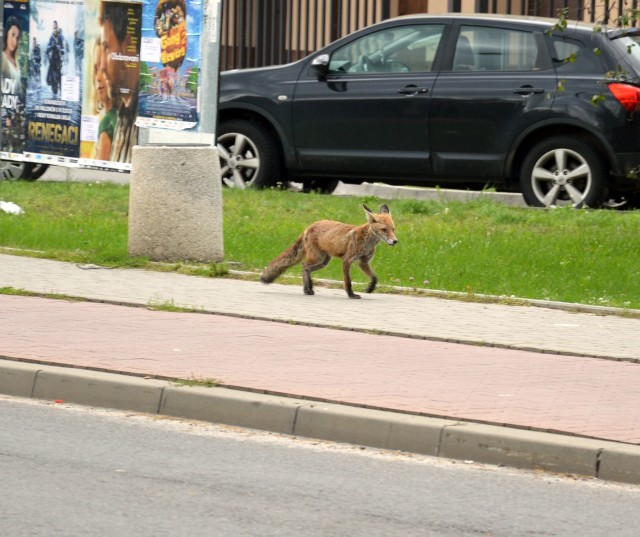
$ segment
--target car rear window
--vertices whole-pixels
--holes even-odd
[[[620,68],[619,76],[636,81],[640,78],[640,35],[628,35],[612,39],[610,42],[615,53],[615,58]]]

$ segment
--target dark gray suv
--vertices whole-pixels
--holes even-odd
[[[520,191],[530,206],[570,205],[595,207],[610,199],[634,199],[640,185],[640,105],[640,32],[636,29],[600,29],[572,22],[560,31],[556,20],[499,16],[423,15],[395,18],[358,31],[294,63],[275,67],[229,71],[221,73],[218,136],[223,178],[227,185],[265,187],[280,181],[301,181],[306,187],[329,191],[338,182],[383,181],[392,184],[432,186],[481,185],[492,184],[504,190]]]

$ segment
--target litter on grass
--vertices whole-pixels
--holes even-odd
[[[19,215],[24,213],[23,209],[15,203],[11,202],[0,201],[0,209],[6,213]]]

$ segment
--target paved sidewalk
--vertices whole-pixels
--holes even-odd
[[[338,328],[350,329],[452,342],[478,344],[554,353],[635,361],[640,360],[640,319],[598,315],[543,308],[474,303],[429,297],[415,297],[377,293],[362,295],[362,300],[348,300],[343,290],[318,288],[314,297],[304,296],[300,286],[275,284],[267,286],[251,282],[190,277],[178,274],[119,269],[83,269],[75,265],[46,260],[0,254],[0,285],[44,293],[54,293],[116,303],[145,305],[166,303],[229,315]]]
[[[214,378],[230,387],[410,414],[516,427],[525,430],[564,433],[551,443],[566,451],[572,435],[640,446],[640,364],[640,320],[534,307],[479,304],[426,297],[420,298],[374,293],[359,301],[349,300],[343,291],[318,287],[316,296],[306,297],[298,286],[270,285],[224,279],[208,279],[135,270],[83,269],[71,264],[0,254],[0,286],[74,296],[108,303],[75,302],[16,296],[0,296],[0,356],[9,360],[164,378]],[[162,312],[116,304],[169,303],[224,315]],[[632,466],[640,481],[640,449],[630,445]],[[601,465],[603,444],[592,444],[595,467]]]

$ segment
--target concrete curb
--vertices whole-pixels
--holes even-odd
[[[337,196],[372,196],[382,199],[407,199],[430,200],[441,202],[466,202],[482,198],[487,198],[506,205],[517,207],[528,207],[520,193],[478,191],[402,186],[397,186],[380,183],[372,183],[348,184],[340,182],[333,194]]]
[[[7,395],[150,413],[231,425],[278,433],[374,447],[525,469],[537,469],[551,472],[568,473],[612,481],[640,484],[640,446],[540,432],[411,415],[230,389],[178,386],[170,382],[112,373],[0,360],[0,393]]]

